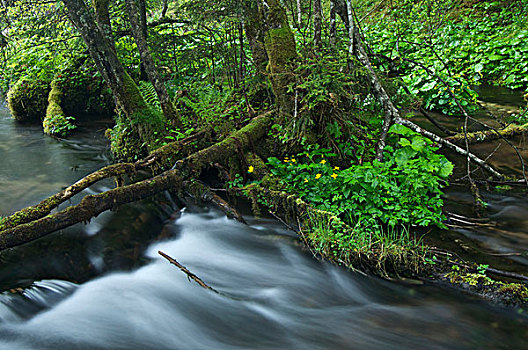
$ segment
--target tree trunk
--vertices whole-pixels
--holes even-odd
[[[330,3],[330,26],[329,30],[330,40],[330,45],[332,49],[335,49],[336,43],[336,5],[335,0],[331,0]]]
[[[354,57],[355,50],[354,39],[354,27],[353,22],[354,24],[353,17],[353,11],[351,3],[351,0],[346,0],[346,5],[347,15],[349,26],[348,25],[349,43],[349,49],[348,49],[350,57]]]
[[[301,0],[297,0],[297,23],[298,29],[301,29],[302,25],[302,13]]]
[[[314,0],[314,11],[313,15],[314,25],[314,44],[316,48],[320,48],[322,43],[321,42],[321,37],[322,17],[322,13],[321,0]]]
[[[168,9],[168,0],[163,0],[162,5],[161,18],[165,17]]]
[[[289,86],[295,82],[294,70],[298,56],[294,36],[287,19],[286,11],[278,0],[268,0],[268,8],[265,14],[265,22],[268,29],[265,36],[265,47],[269,59],[268,70],[273,90],[281,116],[291,116],[294,109],[294,96],[289,90]]]
[[[263,8],[260,1],[245,2],[244,13],[245,31],[252,55],[252,59],[255,67],[257,76],[261,78],[260,80],[264,80],[268,58],[264,43],[265,34],[266,32],[264,24]]]
[[[144,0],[138,0],[139,4],[140,29],[142,34],[145,38],[148,38],[147,15],[146,10],[146,1]],[[140,65],[140,80],[145,81],[149,81],[149,79],[146,71],[145,68],[143,60],[141,60]]]
[[[125,186],[115,188],[99,194],[85,196],[80,203],[52,214],[48,214],[52,208],[83,187],[120,170],[134,170],[141,164],[149,164],[149,158],[135,164],[117,164],[106,168],[105,172],[97,172],[88,176],[62,192],[45,200],[36,206],[38,213],[31,209],[24,209],[20,212],[16,213],[0,222],[0,251],[35,240],[53,232],[80,222],[85,222],[105,211],[113,209],[120,205],[143,199],[166,190],[180,189],[184,180],[197,177],[206,169],[219,162],[225,162],[231,157],[253,146],[254,142],[267,135],[274,119],[269,112],[253,119],[247,126],[222,141],[177,161],[173,168],[151,178]],[[31,215],[35,214],[30,221],[26,220],[26,213]],[[175,157],[170,151],[165,157]]]
[[[97,0],[94,5],[96,12],[95,18],[90,10],[82,0],[63,0],[66,7],[68,16],[81,35],[98,70],[112,91],[118,105],[124,114],[121,120],[127,124],[129,134],[118,135],[112,146],[117,156],[123,158],[133,158],[139,154],[145,154],[154,136],[154,131],[161,130],[159,121],[149,119],[152,113],[142,97],[136,84],[126,71],[117,56],[111,31],[106,0]],[[135,147],[127,149],[126,143],[133,138],[137,138]]]
[[[140,18],[138,18],[138,8],[136,5],[135,0],[125,0],[129,16],[132,32],[139,50],[142,64],[143,68],[144,67],[149,80],[153,85],[160,101],[161,107],[166,118],[172,122],[181,129],[184,129],[176,109],[171,101],[163,81],[158,74],[155,64],[149,49],[145,34],[146,25],[142,26]]]

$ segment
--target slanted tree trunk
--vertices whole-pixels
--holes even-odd
[[[169,96],[164,83],[157,71],[154,61],[150,52],[145,34],[146,26],[146,17],[144,27],[141,23],[141,20],[138,16],[138,8],[134,0],[126,0],[126,6],[128,11],[132,32],[140,53],[141,61],[149,80],[153,85],[160,101],[161,107],[166,118],[174,122],[175,125],[182,129],[183,127],[177,111],[172,102]]]
[[[155,131],[162,132],[160,121],[151,119],[152,112],[142,97],[136,84],[126,71],[117,56],[111,31],[107,7],[108,0],[97,0],[95,4],[96,15],[94,16],[86,4],[81,0],[63,0],[66,7],[68,16],[81,35],[98,70],[110,88],[123,115],[121,120],[127,124],[128,134],[120,134],[112,145],[114,153],[121,158],[133,158],[140,154],[145,154],[148,150],[148,146],[153,140]],[[127,139],[137,138],[135,147],[127,146]]]
[[[270,112],[253,119],[243,128],[235,132],[229,137],[209,147],[194,153],[176,162],[172,169],[163,172],[151,178],[127,185],[114,188],[99,194],[85,196],[80,203],[50,214],[50,211],[86,187],[104,178],[137,170],[153,164],[150,157],[134,164],[128,163],[115,164],[87,176],[65,190],[53,196],[46,199],[36,206],[24,209],[0,221],[0,251],[35,240],[53,232],[80,222],[88,221],[92,218],[107,210],[116,208],[120,205],[146,198],[166,190],[179,190],[187,179],[196,178],[206,169],[219,162],[226,162],[232,157],[253,146],[254,142],[267,135],[274,118]],[[168,148],[168,152],[164,155],[164,159],[171,159],[178,155],[171,153],[172,148]]]

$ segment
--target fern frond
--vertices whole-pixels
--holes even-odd
[[[155,89],[152,83],[143,81],[140,81],[138,87],[143,98],[146,103],[152,108],[161,111],[161,105]]]

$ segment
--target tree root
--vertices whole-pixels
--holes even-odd
[[[210,187],[198,181],[194,180],[195,181],[184,181],[183,186],[184,190],[192,197],[198,199],[203,202],[207,203],[211,203],[224,213],[228,218],[234,219],[242,223],[247,225],[247,223],[239,212],[222,198],[212,191]]]

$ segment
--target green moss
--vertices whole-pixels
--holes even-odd
[[[48,106],[46,111],[46,115],[43,121],[43,127],[45,134],[52,135],[63,137],[65,137],[77,127],[72,122],[75,118],[67,117],[62,109],[61,104],[63,93],[59,87],[58,81],[54,80],[51,84],[51,90],[48,99]]]
[[[527,301],[528,303],[528,289],[525,285],[518,283],[509,283],[501,286],[498,290],[499,294],[500,293],[511,295],[514,295],[522,300]]]
[[[45,117],[48,96],[50,89],[49,82],[40,80],[32,80],[28,78],[21,78],[12,86],[8,92],[7,97],[8,106],[12,115],[17,121],[25,123],[34,123],[39,122]]]

